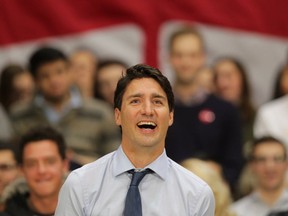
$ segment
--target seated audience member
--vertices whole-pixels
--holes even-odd
[[[26,181],[17,181],[15,185],[11,185],[10,191],[4,191],[9,194],[6,198],[5,208],[4,212],[10,216],[49,216],[54,214],[58,200],[58,194],[63,183],[64,178],[68,169],[68,162],[66,158],[66,148],[64,139],[62,135],[51,128],[46,127],[34,129],[30,131],[21,138],[19,145],[19,153],[18,162],[20,165]]]
[[[19,166],[18,166],[17,162],[17,158],[16,151],[12,143],[4,141],[0,141],[0,211],[2,211],[4,207],[3,198],[3,192],[6,187],[12,182],[20,176]]]
[[[96,73],[95,90],[95,97],[103,100],[107,102],[113,106],[114,100],[114,92],[116,88],[118,80],[124,75],[125,71],[128,67],[124,62],[118,60],[110,59],[108,60],[104,60],[99,62]]]
[[[0,102],[0,140],[9,140],[13,139],[14,133],[11,122],[10,121],[9,117],[6,112],[4,108],[2,106]]]
[[[103,155],[116,149],[119,144],[120,136],[119,128],[115,124],[113,116],[113,111],[109,105],[99,100],[91,98],[83,98],[76,87],[73,84],[73,80],[69,67],[69,63],[64,53],[57,49],[49,47],[42,47],[35,51],[30,59],[30,70],[35,80],[38,92],[36,96],[32,102],[19,107],[11,115],[13,125],[18,136],[22,135],[32,128],[42,125],[51,125],[64,135],[66,141],[70,151],[69,157],[80,164],[84,164],[90,162]]]
[[[0,101],[7,112],[10,112],[13,107],[13,106],[17,106],[18,104],[25,103],[31,101],[34,95],[35,91],[35,86],[34,81],[30,73],[22,67],[18,65],[14,64],[10,64],[12,65],[8,65],[2,70],[1,74],[0,83]]]
[[[230,57],[224,57],[217,59],[213,66],[215,86],[215,94],[224,99],[230,102],[235,105],[238,109],[240,116],[242,129],[243,141],[243,153],[246,157],[250,150],[253,137],[253,125],[256,111],[252,103],[251,96],[251,92],[247,74],[243,64],[238,60],[234,58]],[[250,180],[250,172],[249,167],[245,166],[240,177],[235,191],[233,197],[237,199],[245,195],[251,191],[252,187]]]
[[[170,52],[170,63],[175,73],[175,82],[173,86],[173,91],[175,95],[175,115],[173,125],[169,128],[166,140],[167,155],[177,162],[192,157],[201,157],[216,162],[223,170],[224,177],[229,183],[232,189],[234,189],[244,162],[242,151],[242,142],[240,118],[236,108],[230,103],[208,92],[200,86],[197,80],[197,76],[205,66],[205,55],[204,42],[202,37],[196,29],[189,27],[185,27],[171,34],[169,46]]]
[[[275,212],[288,211],[288,190],[286,186],[287,160],[287,150],[284,144],[278,140],[272,137],[264,137],[258,139],[253,143],[251,155],[249,161],[249,165],[252,171],[252,173],[255,179],[255,187],[253,192],[232,204],[231,209],[233,211],[239,216],[266,216],[270,213]]]
[[[254,135],[257,139],[258,138],[262,136],[269,135],[277,138],[283,141],[288,148],[288,123],[287,118],[288,120],[288,94],[286,94],[286,95],[266,103],[259,108],[257,112],[255,121],[254,126]]]
[[[251,92],[246,70],[245,70],[244,66],[240,61],[230,57],[225,57],[217,60],[213,66],[215,78],[215,93],[222,98],[232,103],[238,108],[240,115],[242,126],[243,137],[245,152],[249,151],[249,146],[253,138],[253,126],[255,115],[255,109],[251,99]]]
[[[93,97],[94,93],[94,89],[95,75],[97,64],[98,61],[96,56],[93,52],[88,49],[83,48],[83,49],[76,50],[76,51],[72,53],[69,59],[70,59],[70,63],[71,65],[70,69],[74,78],[75,83],[79,89],[83,97],[87,97],[89,98]]]
[[[288,65],[284,65],[280,70],[277,75],[275,80],[274,89],[273,98],[271,99],[276,99],[285,95],[288,94]]]
[[[232,198],[229,187],[222,176],[222,173],[217,169],[213,166],[213,161],[211,167],[211,162],[195,158],[190,158],[181,162],[181,165],[195,174],[205,181],[211,188],[214,194],[215,200],[215,216],[237,216],[231,212],[227,209],[231,206]]]

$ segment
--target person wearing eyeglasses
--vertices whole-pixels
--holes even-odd
[[[18,177],[20,176],[19,167],[16,160],[16,154],[15,149],[14,149],[12,144],[8,142],[0,141],[0,211],[2,211],[4,207],[4,205],[2,202],[2,195],[5,188],[13,181]]]
[[[245,196],[232,204],[231,209],[239,216],[258,216],[277,215],[276,212],[284,212],[288,210],[288,191],[286,182],[287,164],[287,150],[284,144],[279,140],[271,136],[267,136],[255,140],[252,147],[249,159],[249,164],[255,183],[253,191],[249,195]]]

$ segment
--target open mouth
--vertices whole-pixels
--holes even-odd
[[[155,129],[157,125],[156,124],[156,123],[148,121],[146,122],[147,121],[143,122],[140,122],[136,125],[141,129],[151,129],[151,130]]]

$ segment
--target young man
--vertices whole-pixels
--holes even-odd
[[[284,144],[278,140],[272,137],[264,137],[254,141],[252,148],[249,165],[255,179],[255,189],[251,194],[235,202],[232,206],[232,210],[239,216],[265,216],[269,214],[274,215],[278,214],[271,214],[274,212],[288,211],[288,193],[286,181],[287,167],[287,151]]]
[[[223,171],[224,177],[233,189],[238,179],[243,163],[241,128],[239,115],[237,109],[231,104],[217,97],[203,89],[197,78],[205,66],[205,49],[203,39],[199,32],[195,29],[191,27],[184,27],[173,33],[170,39],[170,62],[175,72],[175,82],[173,88],[175,96],[175,113],[174,124],[169,128],[166,141],[167,155],[177,162],[180,162],[185,159],[192,157],[199,157],[214,162],[216,167]]]
[[[44,127],[45,128],[38,128],[30,131],[22,137],[19,146],[19,156],[18,161],[20,165],[28,187],[28,191],[22,190],[16,186],[11,195],[6,202],[5,213],[11,216],[44,216],[53,216],[57,205],[59,191],[63,183],[64,177],[68,169],[68,162],[66,158],[66,147],[65,142],[61,134],[60,134],[53,129]]]
[[[4,206],[3,205],[3,192],[6,187],[12,182],[20,176],[19,165],[18,167],[17,160],[16,151],[12,144],[12,143],[4,141],[0,141],[0,211],[2,211]]]
[[[88,49],[83,48],[77,50],[72,53],[70,57],[71,67],[70,67],[72,74],[74,77],[74,81],[81,93],[84,98],[92,98],[94,94],[94,87],[95,81],[96,69],[98,62],[97,56],[90,50]]]
[[[167,157],[165,150],[165,138],[168,128],[173,122],[173,114],[174,98],[169,81],[163,76],[159,70],[146,65],[137,65],[127,69],[126,75],[119,80],[115,93],[114,102],[116,123],[122,128],[122,140],[121,145],[116,151],[101,158],[73,172],[68,178],[61,190],[56,215],[62,216],[87,215],[123,215],[127,216],[156,215],[188,215],[209,216],[214,215],[214,201],[213,194],[209,186],[196,176]],[[137,178],[141,175],[143,180]]]
[[[28,129],[36,127],[40,125],[47,125],[52,126],[60,131],[64,136],[70,151],[71,151],[73,160],[81,164],[93,161],[97,158],[116,149],[118,146],[120,135],[119,130],[113,120],[113,111],[109,105],[101,101],[87,98],[83,98],[77,88],[72,85],[73,81],[67,58],[61,51],[50,47],[44,47],[37,50],[30,58],[30,70],[35,80],[38,89],[38,93],[32,103],[20,107],[12,113],[12,117],[13,125],[18,135],[23,135]]]

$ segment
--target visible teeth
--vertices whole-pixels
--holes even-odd
[[[138,124],[139,126],[146,125],[156,126],[157,125],[153,122],[139,122]]]

